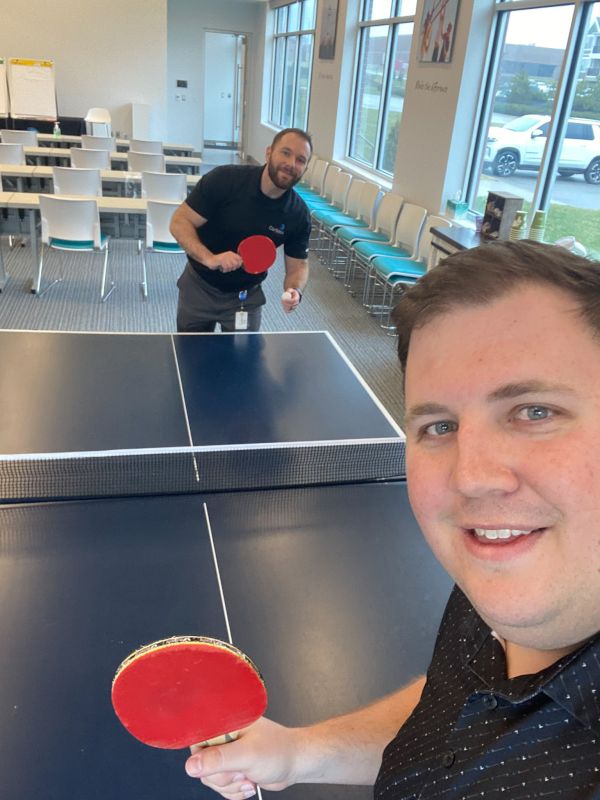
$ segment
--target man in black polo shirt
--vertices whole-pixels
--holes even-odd
[[[283,246],[285,266],[284,291],[281,302],[284,310],[289,313],[297,308],[308,279],[308,241],[310,233],[310,216],[306,205],[293,189],[306,170],[312,151],[310,135],[299,129],[285,129],[278,133],[266,153],[265,166],[239,165],[217,167],[202,177],[190,195],[174,213],[170,231],[188,255],[188,263],[178,281],[179,297],[177,316],[177,331],[214,332],[217,323],[226,331],[259,329],[265,296],[260,285],[268,273],[248,274],[242,268],[242,260],[237,251],[239,243],[248,236],[259,234],[270,238],[277,247]]]
[[[370,706],[341,717],[293,730],[263,718],[242,733],[237,742],[195,753],[186,764],[187,771],[231,800],[252,796],[257,785],[274,790],[296,783],[375,784],[375,800],[498,799],[592,800],[600,798],[600,266],[557,247],[533,242],[497,242],[449,257],[404,294],[394,314],[405,384],[408,487],[412,508],[429,545],[456,582],[443,618],[427,676]]]

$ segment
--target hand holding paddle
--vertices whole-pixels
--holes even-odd
[[[262,677],[250,659],[234,646],[215,639],[196,636],[178,636],[154,642],[140,648],[127,657],[117,669],[112,686],[112,704],[119,720],[132,735],[144,743],[158,748],[175,749],[199,744],[205,746],[223,743],[235,739],[239,731],[257,720],[264,713],[267,703],[267,694]]]
[[[242,261],[239,255],[232,251],[226,251],[212,256],[214,263],[208,268],[222,272],[230,272],[239,269],[242,265]]]

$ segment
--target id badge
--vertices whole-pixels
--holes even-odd
[[[235,330],[247,330],[248,324],[248,312],[241,310],[236,312],[235,317]]]

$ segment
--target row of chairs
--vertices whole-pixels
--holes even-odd
[[[407,285],[413,284],[426,272],[431,244],[431,227],[449,227],[449,221],[441,217],[429,215],[425,208],[406,201],[404,197],[394,192],[383,192],[377,184],[359,179],[324,160],[316,159],[297,189],[309,207],[313,223],[311,247],[318,257],[336,277],[342,279],[345,287],[353,295],[360,294],[363,304],[372,314],[379,316],[381,326],[390,332],[395,329],[390,323],[391,311],[400,294]]]
[[[15,130],[1,129],[0,134],[0,142],[8,144],[21,144],[27,147],[34,147],[39,145],[38,134],[36,130]],[[85,134],[80,137],[82,148],[87,149],[107,150],[111,152],[116,151],[116,137],[109,135],[95,135]],[[133,138],[129,142],[129,149],[140,152],[163,154],[163,143],[158,140],[149,140]]]
[[[52,174],[53,185],[55,194],[93,197],[102,195],[102,187],[101,170],[95,169],[68,167],[52,167]],[[142,198],[180,203],[187,195],[187,187],[186,176],[182,173],[174,173],[141,171],[141,194]]]
[[[109,237],[101,231],[97,202],[90,198],[102,196],[101,170],[70,167],[53,167],[54,195],[40,195],[41,235],[42,245],[40,255],[39,274],[41,278],[48,249],[56,251],[59,257],[58,277],[47,285],[40,295],[64,278],[64,270],[61,254],[66,251],[73,253],[98,253],[102,259],[102,271],[100,297],[102,303],[109,297],[116,285],[108,274]],[[141,172],[141,196],[147,199],[145,243],[137,243],[142,265],[141,289],[144,299],[148,297],[147,256],[152,252],[183,254],[183,252],[170,233],[169,228],[171,218],[175,210],[187,194],[186,176],[182,174],[159,172]],[[61,195],[80,195],[75,198]]]
[[[110,169],[111,165],[110,155],[112,151],[105,149],[72,148],[70,153],[71,166],[83,168]],[[129,171],[140,172],[145,171],[164,172],[166,168],[165,157],[162,153],[139,152],[130,150],[127,154],[127,167]],[[0,164],[22,165],[26,164],[26,156],[23,144],[9,143],[2,142],[0,146]]]
[[[41,283],[45,257],[49,250],[57,251],[59,259],[58,276],[50,281],[44,289],[38,292],[38,297],[65,278],[62,253],[94,253],[99,255],[102,263],[100,301],[105,302],[115,288],[115,283],[109,272],[109,238],[101,229],[98,205],[95,199],[65,197],[55,194],[51,195],[40,195],[41,237],[41,247],[39,269],[39,278]],[[172,216],[180,203],[148,199],[146,209],[146,233],[144,246],[138,243],[138,250],[141,260],[142,279],[140,285],[144,300],[148,298],[147,257],[152,253],[184,255],[184,252],[172,236],[169,229]]]

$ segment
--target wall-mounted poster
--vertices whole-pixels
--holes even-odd
[[[318,56],[320,60],[333,60],[335,56],[336,35],[338,8],[338,0],[323,0],[322,4],[321,21],[320,38]]]
[[[458,12],[459,0],[425,0],[419,35],[419,61],[424,62],[438,62],[449,63],[451,59]]]

